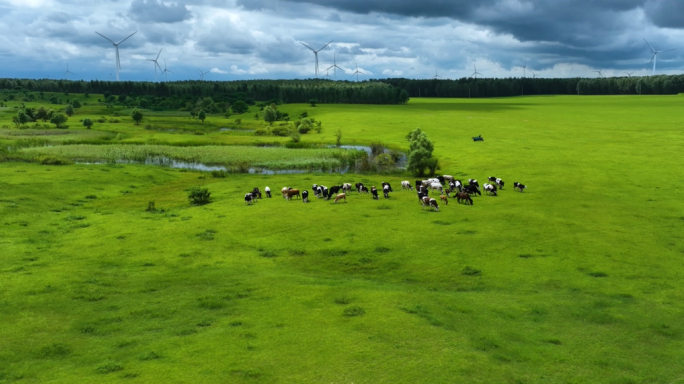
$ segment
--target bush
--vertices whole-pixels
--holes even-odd
[[[193,205],[203,205],[207,204],[211,202],[210,193],[207,188],[196,187],[191,189],[188,195],[189,202]]]
[[[385,147],[382,143],[377,143],[375,142],[370,144],[371,153],[376,156],[381,154],[384,153]]]
[[[256,130],[255,129],[254,135],[257,136],[265,136],[269,134],[269,131],[266,129],[260,128]]]
[[[289,135],[289,129],[286,127],[276,127],[271,129],[271,133],[275,136],[280,136],[285,137]]]
[[[70,160],[66,159],[52,156],[42,156],[38,158],[37,157],[38,162],[42,165],[70,165],[74,163]]]
[[[216,170],[211,172],[213,178],[225,178],[227,174],[225,171],[221,170]]]
[[[315,99],[310,99],[309,102],[312,107],[316,107],[316,105],[318,102],[318,100],[314,98]]]

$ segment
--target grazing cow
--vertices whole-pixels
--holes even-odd
[[[426,206],[429,210],[433,208],[438,212],[439,208],[436,200],[432,198],[428,197],[424,197],[421,202],[422,206],[422,209],[425,209]]]
[[[390,186],[388,184],[383,186],[383,190],[384,198],[389,198],[389,193],[391,190]]]
[[[443,177],[444,179],[449,181],[450,182],[454,182],[455,180],[454,176],[450,175],[444,175]]]
[[[410,191],[414,190],[409,181],[403,181],[401,182],[402,188],[402,190],[407,189]]]
[[[341,194],[336,195],[334,202],[335,203],[336,203],[340,200],[344,200],[346,204],[346,195],[345,193],[341,193]]]
[[[443,195],[441,195],[440,198],[440,200],[444,202],[446,206],[447,204],[448,206],[448,200],[447,196]]]
[[[319,185],[315,191],[315,195],[317,198],[321,198],[323,193],[323,188],[320,186]]]
[[[473,205],[473,201],[468,193],[464,192],[461,192],[457,194],[457,201],[460,205],[461,201],[464,201],[466,205],[467,204]]]
[[[387,187],[389,188],[389,192],[393,192],[393,190],[390,184],[386,182],[382,182],[383,190],[386,186]]]
[[[467,195],[471,195],[476,194],[481,195],[481,193],[479,189],[473,185],[468,185],[464,187],[463,188],[463,192],[469,194]]]
[[[451,197],[451,195],[450,195],[452,191],[450,188],[448,188],[444,190],[444,193],[449,197]]]
[[[497,186],[501,189],[503,189],[504,185],[505,184],[503,180],[499,178],[497,178],[495,182]]]
[[[293,197],[297,196],[301,198],[301,195],[299,190],[297,189],[291,189],[286,192],[287,198],[287,200],[291,200]]]
[[[436,190],[440,192],[443,192],[443,188],[441,184],[438,182],[433,182],[435,183],[431,183],[430,186],[431,191],[435,191]]]
[[[342,188],[341,184],[340,186],[334,186],[329,189],[327,196],[327,200],[330,200],[331,197],[339,192]]]
[[[415,180],[415,189],[418,190],[419,190],[422,185],[422,180]]]
[[[419,201],[420,202],[422,202],[425,197],[428,197],[428,193],[422,190],[418,192],[417,193]]]
[[[514,190],[517,189],[522,193],[525,188],[526,190],[526,186],[518,182],[514,182]]]
[[[265,188],[265,191],[267,198],[271,198],[272,197],[271,195],[271,191],[269,187],[267,185]]]
[[[308,203],[308,198],[309,192],[306,190],[305,189],[302,193],[301,197],[304,203]]]
[[[328,188],[326,186],[322,186],[322,194],[320,196],[321,198],[325,198],[327,196],[328,192]]]
[[[453,186],[452,190],[458,189],[460,193],[461,192],[462,192],[463,185],[461,181],[462,180],[455,180],[454,183],[454,188]]]
[[[483,186],[486,193],[493,196],[497,196],[497,189],[496,185],[485,183]]]
[[[445,179],[446,180],[444,176],[437,176],[437,178],[440,183],[440,184],[444,185],[446,183]]]
[[[362,192],[362,187],[364,187],[363,183],[356,183],[355,186],[357,191],[360,193]]]
[[[369,192],[368,188],[362,185],[361,186],[359,192],[360,193],[369,193]]]
[[[352,184],[350,183],[344,183],[342,187],[342,190],[345,192],[343,193],[348,193],[352,188]]]
[[[431,198],[427,196],[423,196],[420,200],[422,207],[421,209],[423,210],[426,208],[424,207],[429,207],[429,203],[431,199]]]
[[[314,195],[318,197],[318,186],[317,184],[313,184],[312,186],[312,190],[314,194]]]
[[[378,200],[379,198],[377,190],[377,188],[373,186],[371,188],[371,194],[373,199]]]
[[[247,205],[251,205],[253,198],[251,193],[247,193],[244,198],[245,204]]]
[[[255,198],[261,199],[262,197],[262,195],[258,187],[255,187],[252,192],[253,195],[255,195]]]
[[[287,196],[287,192],[293,188],[287,187],[285,187],[281,189],[281,192],[283,196],[283,198],[286,198]]]
[[[429,208],[434,208],[436,212],[439,212],[439,208],[437,202],[434,198],[431,198],[429,202]]]
[[[469,185],[475,186],[478,189],[480,189],[480,186],[477,180],[475,179],[468,179]]]
[[[496,183],[497,178],[492,176],[490,176],[489,178],[488,176],[488,181],[492,183]]]

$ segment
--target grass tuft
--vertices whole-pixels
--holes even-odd
[[[95,369],[97,373],[105,374],[120,371],[124,369],[123,365],[119,363],[109,360],[101,364]]]
[[[364,309],[358,306],[353,306],[351,307],[345,308],[343,312],[343,315],[347,317],[352,317],[361,316],[365,314],[366,313]]]

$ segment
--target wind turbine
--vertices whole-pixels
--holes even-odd
[[[533,74],[533,79],[535,79],[536,78],[536,74],[532,69],[531,71]]]
[[[154,59],[147,59],[147,61],[150,61],[154,63],[155,77],[155,83],[157,80],[157,68],[159,68],[160,73],[162,70],[159,64],[158,63],[158,59],[161,53],[162,49],[160,49],[160,50],[157,57]]]
[[[624,72],[629,76],[627,77],[631,77],[631,76],[634,72],[635,71],[631,72]]]
[[[69,69],[68,62],[67,64],[67,68],[64,74],[65,75],[69,74],[74,75]]]
[[[319,49],[315,50],[309,46],[302,42],[299,42],[303,45],[309,49],[314,53],[315,57],[315,74],[317,78],[319,73],[319,68],[318,53],[334,41],[332,40],[326,44]]]
[[[329,69],[326,69],[325,74],[323,77],[326,78],[331,79],[331,77],[328,72],[329,72]]]
[[[211,71],[206,71],[198,70],[198,72],[200,76],[200,80],[203,81],[204,79],[204,75],[210,72]]]
[[[474,73],[470,75],[472,76],[470,77],[474,77],[477,78],[477,75],[482,75],[482,74],[478,72],[475,65],[474,66]]]
[[[358,76],[360,74],[365,74],[364,72],[359,70],[356,61],[355,62],[356,71],[350,76],[354,77],[352,76],[356,75],[357,81],[357,82],[359,81]]]
[[[437,69],[436,68],[435,75],[433,78],[433,80],[439,79],[442,78],[442,77],[438,75]]]
[[[597,71],[592,71],[598,73],[598,77],[600,78],[604,77],[602,75],[602,69]]]
[[[137,31],[133,33],[127,37],[117,43],[116,43],[110,39],[96,31],[94,32],[109,41],[114,45],[116,54],[116,61],[115,65],[116,71],[116,80],[118,83],[119,79],[120,63],[119,49],[119,45],[137,33]]]
[[[671,51],[675,50],[676,49],[671,49],[658,51],[653,48],[648,41],[645,40],[645,37],[644,40],[653,52],[653,55],[650,62],[648,63],[652,62],[653,64],[653,75],[655,75],[657,58],[657,54],[659,53]]]
[[[165,81],[169,81],[168,80],[166,73],[173,73],[172,71],[167,69],[166,63],[164,59],[164,62],[165,66],[163,71],[162,72],[162,73],[165,77]]]
[[[329,69],[333,69],[334,71],[334,75],[336,80],[336,69],[340,69],[340,70],[344,71],[343,69],[336,65],[336,61],[335,52],[334,53],[334,63],[333,65],[326,69],[326,74]]]

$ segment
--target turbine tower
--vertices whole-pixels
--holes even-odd
[[[203,81],[204,79],[204,75],[210,72],[211,71],[206,71],[198,70],[198,72],[200,76],[200,80]]]
[[[653,55],[650,62],[648,63],[652,62],[653,64],[653,75],[655,75],[656,70],[657,54],[659,53],[671,51],[675,50],[676,49],[671,49],[658,51],[653,48],[644,37],[644,40],[652,51],[653,53]]]
[[[524,79],[526,76],[526,71],[527,67],[526,64],[528,59],[526,57],[524,65],[522,66],[523,70],[524,73],[523,74]]]
[[[155,82],[157,82],[157,68],[159,68],[160,73],[162,70],[159,64],[158,63],[158,59],[161,53],[162,49],[160,49],[160,50],[157,57],[154,59],[147,59],[147,61],[150,61],[154,63],[155,78]]]
[[[628,76],[629,77],[631,78],[631,76],[634,72],[635,71],[631,72],[625,72]]]
[[[601,78],[603,78],[602,73],[602,69],[597,71],[592,71],[598,73],[598,77]]]
[[[442,77],[438,75],[437,69],[436,68],[435,75],[433,78],[433,80],[436,80],[442,78]]]
[[[167,73],[174,73],[171,70],[167,69],[166,63],[164,59],[164,63],[165,65],[163,70],[162,73],[165,77],[165,81],[167,82],[168,80]]]
[[[478,72],[475,65],[474,66],[474,71],[472,75],[471,73],[471,77],[473,77],[477,78],[477,75],[482,75],[482,74]]]
[[[127,37],[117,43],[116,43],[110,39],[96,31],[94,32],[96,33],[110,42],[114,45],[115,49],[116,63],[115,61],[116,77],[116,81],[118,82],[120,77],[119,76],[120,66],[119,45],[137,33],[137,31],[133,33]]]
[[[357,82],[359,81],[358,76],[360,74],[365,74],[364,72],[359,70],[356,61],[355,62],[356,71],[351,75],[352,78],[355,74],[356,76]]]
[[[326,44],[319,49],[315,50],[309,46],[302,42],[299,42],[303,45],[309,49],[314,53],[315,57],[315,76],[318,77],[319,73],[319,68],[318,53],[325,48],[334,41],[332,40]]]
[[[336,80],[336,69],[340,69],[340,70],[344,71],[343,69],[338,66],[337,67],[335,53],[334,51],[334,64],[326,69],[326,73],[331,69],[335,70],[334,71],[334,74]]]

